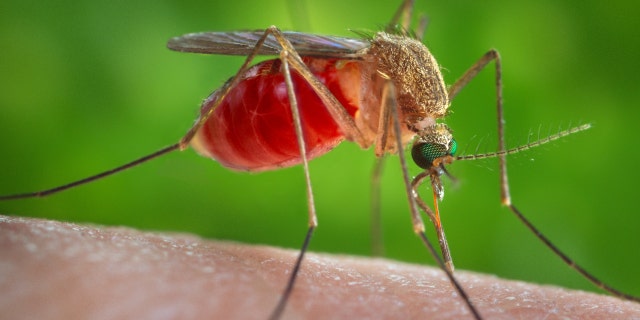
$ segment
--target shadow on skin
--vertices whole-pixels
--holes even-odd
[[[229,242],[205,240],[192,235],[147,233],[127,228],[108,228],[27,218],[0,216],[0,308],[3,318],[16,319],[266,319],[274,307],[285,284],[297,252],[263,246],[251,246]],[[471,318],[470,314],[441,271],[430,267],[377,259],[309,253],[283,318],[355,319],[456,319]],[[608,296],[505,280],[482,274],[459,271],[455,273],[483,316],[488,319],[613,319],[640,318],[640,305]]]

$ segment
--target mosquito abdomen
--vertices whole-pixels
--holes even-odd
[[[245,73],[239,83],[231,90],[194,138],[191,144],[201,154],[214,159],[230,169],[245,171],[262,171],[291,166],[302,163],[297,143],[290,106],[280,60],[268,60],[254,66]],[[306,146],[309,160],[323,155],[339,144],[345,137],[318,96],[302,77],[293,71],[292,76],[299,108]],[[317,78],[324,84],[345,108],[350,115],[354,117],[360,106],[360,86],[357,82],[361,79],[359,62],[305,57],[304,61]],[[203,103],[201,111],[203,115],[214,103],[220,94],[218,90],[210,95]]]

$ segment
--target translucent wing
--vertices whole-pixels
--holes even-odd
[[[169,39],[167,47],[175,51],[209,54],[236,55],[248,55],[254,48],[259,38],[263,35],[265,31],[213,32],[192,33]],[[363,49],[368,48],[370,44],[368,40],[333,36],[317,35],[286,31],[282,33],[301,56],[330,57],[349,59],[359,58],[364,55]],[[259,55],[275,55],[279,54],[281,47],[273,36],[269,35],[258,52]]]

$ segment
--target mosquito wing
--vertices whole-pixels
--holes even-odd
[[[265,33],[260,30],[258,31],[214,32],[193,33],[169,39],[167,47],[175,51],[209,54],[236,55],[247,55],[251,53],[260,37]],[[300,56],[310,56],[331,58],[354,59],[362,57],[370,44],[368,40],[333,36],[316,35],[296,32],[286,32],[282,33],[288,39]],[[278,55],[282,48],[273,36],[269,35],[262,46],[258,51],[258,55]]]

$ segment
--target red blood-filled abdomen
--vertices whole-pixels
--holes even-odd
[[[232,89],[202,128],[198,131],[191,144],[201,154],[214,159],[230,169],[249,171],[261,171],[291,166],[301,162],[289,100],[279,60],[268,60],[252,67],[243,76],[239,84]],[[308,158],[312,159],[324,154],[339,144],[345,138],[318,96],[302,77],[292,70],[292,76],[301,118]],[[302,59],[319,80],[324,83],[353,117],[359,108],[360,96],[360,63],[353,61],[319,59],[306,57]],[[216,91],[205,100],[201,109],[201,115],[210,109],[218,97],[220,91]]]

